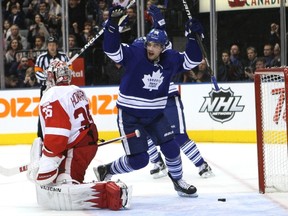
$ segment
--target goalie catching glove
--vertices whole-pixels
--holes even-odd
[[[197,34],[202,38],[204,38],[204,29],[202,25],[199,20],[195,19],[190,19],[186,22],[185,27],[185,36],[190,39],[194,39],[196,38],[196,34]]]
[[[55,180],[58,175],[59,166],[64,158],[66,157],[62,155],[61,157],[56,156],[54,157],[47,157],[47,156],[43,154],[39,161],[39,169],[37,174],[36,183],[38,183],[40,185],[46,185],[51,183]]]

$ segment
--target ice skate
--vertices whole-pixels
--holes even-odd
[[[109,172],[111,164],[111,163],[109,164],[101,165],[97,167],[94,167],[93,170],[95,174],[98,181],[107,181],[111,180],[112,176]]]
[[[213,172],[212,171],[211,167],[209,166],[207,162],[204,162],[199,168],[199,175],[203,178],[209,178],[215,176]]]
[[[154,179],[156,179],[167,176],[167,171],[166,166],[159,152],[159,156],[160,160],[158,162],[154,163],[152,164],[154,164],[154,168],[150,170],[150,173]]]
[[[197,188],[192,185],[191,185],[187,183],[182,179],[178,180],[175,180],[172,178],[170,173],[168,173],[168,175],[172,181],[174,185],[174,188],[177,192],[179,196],[184,197],[190,197],[194,198],[198,197],[197,190]]]

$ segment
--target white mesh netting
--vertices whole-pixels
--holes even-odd
[[[261,74],[261,83],[260,85],[261,91],[260,95],[261,99],[262,125],[263,141],[263,148],[264,176],[265,190],[266,192],[283,191],[288,191],[288,161],[287,138],[287,132],[286,111],[285,107],[286,103],[286,94],[287,88],[285,92],[284,73],[281,73],[270,73]]]

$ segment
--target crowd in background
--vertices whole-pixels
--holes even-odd
[[[47,50],[46,43],[49,36],[57,37],[59,42],[59,47],[63,44],[62,31],[62,27],[61,0],[3,0],[2,5],[3,27],[3,35],[5,74],[5,88],[39,87],[33,70],[35,61],[38,55]],[[217,69],[217,79],[219,82],[224,81],[253,81],[255,69],[263,67],[271,67],[280,66],[280,54],[279,25],[275,23],[271,23],[271,32],[267,32],[268,41],[263,41],[263,51],[258,52],[256,47],[250,46],[245,48],[236,43],[232,44],[220,53]],[[127,6],[130,0],[68,0],[68,12],[69,34],[68,39],[69,51],[68,55],[71,59],[89,40],[95,36],[104,25],[109,16],[109,8],[113,5],[118,5]],[[102,39],[101,37],[81,55],[85,61],[85,82],[86,86],[113,84],[118,84],[125,69],[120,65],[113,62],[103,53],[102,46]],[[208,73],[206,61],[202,61],[200,65],[194,69],[175,77],[174,82],[210,82],[210,77]],[[125,43],[132,43],[137,37],[137,8],[135,5],[127,10],[128,20],[126,25],[121,31],[121,40]],[[147,0],[145,3],[145,31],[149,32],[152,22],[151,17],[146,13],[148,5],[155,4],[161,8],[164,15],[167,11],[167,1],[155,0]],[[166,20],[168,33],[174,33],[177,20],[171,18],[178,10],[176,5],[173,10],[169,10],[169,15]],[[183,34],[182,28],[177,30]],[[240,51],[246,49],[246,54]],[[183,6],[179,7],[181,12]]]

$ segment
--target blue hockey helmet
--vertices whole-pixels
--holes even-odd
[[[146,42],[149,43],[147,42],[152,42],[160,44],[164,47],[165,47],[165,46],[168,42],[168,37],[166,31],[158,29],[152,29],[146,36]]]
[[[140,38],[136,38],[133,42],[132,45],[137,46],[143,47],[145,45],[146,41],[146,37],[138,37]]]

